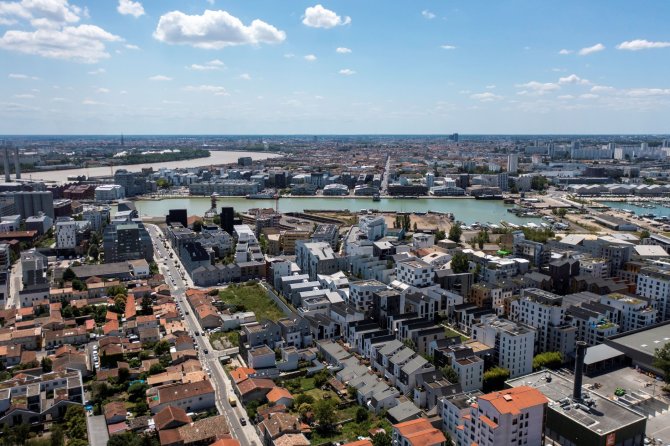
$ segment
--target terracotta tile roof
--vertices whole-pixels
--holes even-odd
[[[431,423],[424,418],[417,419],[397,424],[393,426],[395,430],[413,446],[424,446],[439,445],[446,441],[446,438],[442,432],[431,425]]]
[[[224,438],[230,438],[229,434],[230,430],[224,414],[219,416],[209,417],[181,427],[177,429],[181,438],[185,445],[196,443],[201,444],[206,440],[216,440]]]
[[[479,419],[493,429],[496,429],[498,426],[498,424],[494,422],[489,418],[484,415],[480,415],[482,416],[479,416]]]
[[[193,383],[170,385],[162,387],[158,389],[158,400],[152,400],[150,405],[155,406],[159,404],[168,404],[171,402],[215,392],[210,382],[206,380]]]
[[[310,446],[310,441],[301,433],[299,434],[285,434],[274,440],[274,446]]]
[[[274,387],[266,396],[270,403],[275,403],[282,398],[286,398],[293,399],[293,397],[290,392],[286,389],[282,387]]]
[[[161,446],[167,446],[172,445],[183,444],[178,429],[169,429],[167,430],[163,430],[159,431],[159,438]]]
[[[344,444],[343,446],[371,446],[373,445],[371,441],[369,440],[360,440],[356,441]]]
[[[260,428],[261,432],[266,432],[269,437],[274,439],[280,436],[284,433],[300,433],[300,423],[298,418],[294,415],[283,413],[274,413],[260,424]]]
[[[271,389],[276,386],[274,382],[269,379],[264,379],[250,378],[238,384],[238,388],[241,395],[245,395],[257,389]]]
[[[490,402],[501,414],[505,413],[518,414],[523,410],[539,405],[548,404],[547,398],[537,389],[527,386],[521,386],[497,392],[493,392],[479,397],[480,400],[484,400]]]
[[[241,445],[239,441],[235,439],[221,439],[211,444],[210,446],[239,446]]]
[[[166,428],[169,424],[172,429],[192,422],[191,418],[186,413],[183,409],[171,406],[168,406],[161,410],[153,417],[156,429],[161,430]]]
[[[231,371],[230,374],[233,380],[236,384],[241,382],[247,379],[251,374],[255,374],[255,369],[251,368],[240,367]]]
[[[104,406],[104,415],[106,420],[109,420],[117,416],[123,416],[125,420],[126,412],[126,408],[123,402],[118,401],[116,402],[110,402]]]

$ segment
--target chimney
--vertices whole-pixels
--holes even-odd
[[[9,154],[8,152],[9,148],[5,143],[2,148],[4,153],[3,152],[4,158],[4,166],[5,182],[7,183],[11,181],[10,174],[10,169]]]
[[[587,347],[587,343],[583,341],[577,341],[576,346],[576,355],[574,376],[573,399],[577,401],[582,400],[582,391],[583,365]]]
[[[15,172],[15,177],[17,180],[22,178],[21,177],[20,159],[19,156],[19,148],[15,146],[14,151]]]

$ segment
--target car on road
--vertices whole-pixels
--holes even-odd
[[[207,349],[204,349],[203,351],[206,356],[209,352]]]
[[[247,422],[245,418],[243,417],[241,417],[240,420],[240,422],[242,426],[246,426]]]

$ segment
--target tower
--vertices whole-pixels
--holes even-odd
[[[15,176],[16,180],[21,179],[21,170],[20,163],[19,148],[15,146],[14,151],[15,172]]]
[[[10,174],[10,170],[9,151],[8,153],[9,148],[7,144],[6,143],[2,145],[2,149],[4,158],[4,166],[5,182],[10,182],[11,180]]]

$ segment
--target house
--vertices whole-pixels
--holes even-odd
[[[115,402],[110,402],[104,406],[104,415],[107,425],[115,424],[127,421],[126,420],[126,410],[125,403],[121,401],[117,401]]]
[[[264,446],[273,446],[276,439],[286,434],[301,434],[301,424],[298,418],[294,415],[283,413],[275,413],[259,424],[259,429]]]
[[[215,393],[210,381],[206,380],[192,383],[168,385],[149,390],[148,403],[152,413],[156,414],[168,406],[174,406],[182,409],[187,412],[196,412],[206,410],[215,407]]]
[[[155,414],[153,418],[156,429],[159,430],[174,429],[187,424],[191,423],[191,419],[182,408],[171,406],[167,406],[162,410]]]
[[[423,418],[417,419],[397,424],[393,426],[393,444],[400,446],[444,446],[446,443],[446,437],[440,430],[435,428],[427,419]]]
[[[256,369],[276,367],[275,352],[266,345],[251,348],[248,352],[248,356],[247,361],[249,366]]]
[[[271,390],[276,387],[273,381],[269,379],[253,378],[249,378],[237,384],[236,392],[242,403],[246,404],[251,401],[262,401]]]
[[[268,402],[272,405],[283,405],[287,407],[292,407],[294,399],[290,392],[286,389],[282,387],[274,387],[266,396]]]

